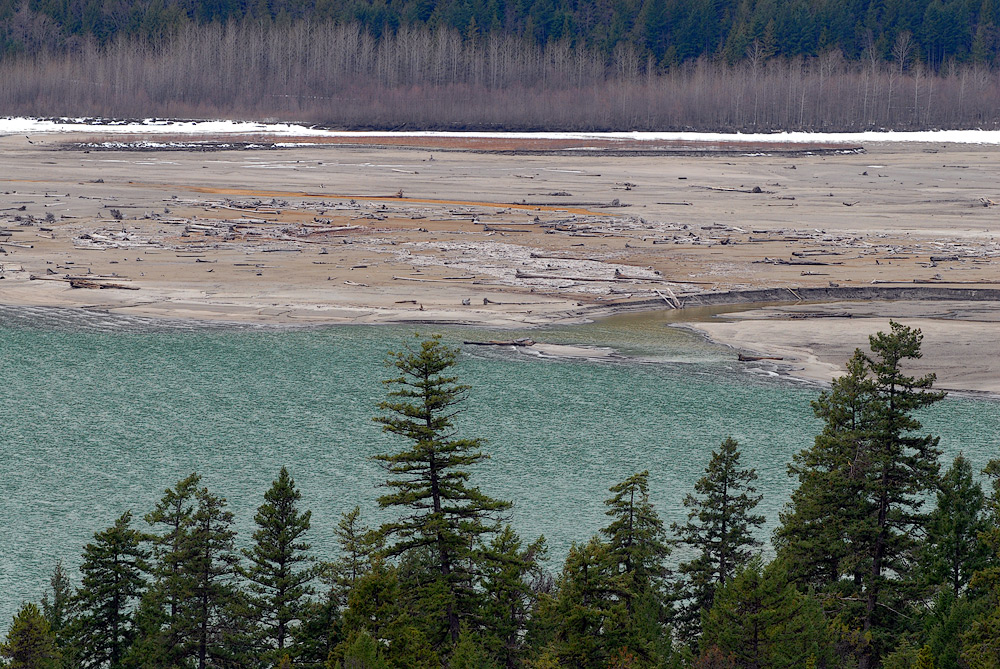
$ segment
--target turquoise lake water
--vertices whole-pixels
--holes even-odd
[[[333,556],[333,530],[341,513],[359,505],[371,525],[386,518],[374,503],[385,475],[369,457],[402,445],[371,421],[384,394],[385,354],[412,339],[414,327],[337,327],[301,330],[151,321],[69,310],[0,308],[0,631],[22,600],[39,600],[57,558],[75,571],[84,543],[129,508],[139,519],[178,478],[197,470],[209,488],[228,499],[242,537],[249,536],[253,513],[282,464],[288,466],[313,514],[312,542],[317,556]],[[792,454],[810,444],[818,426],[808,406],[820,387],[780,377],[763,367],[735,362],[732,351],[707,343],[692,333],[665,325],[669,315],[655,314],[519,333],[421,326],[421,333],[441,332],[449,343],[528,334],[539,341],[613,347],[622,356],[614,361],[548,360],[524,351],[463,346],[456,374],[473,388],[459,423],[463,435],[486,438],[491,459],[473,471],[473,482],[489,495],[515,501],[510,521],[526,539],[545,534],[551,549],[550,569],[557,570],[570,542],[586,540],[606,523],[603,503],[610,485],[637,471],[649,469],[653,501],[667,523],[685,518],[681,500],[704,470],[711,449],[728,435],[740,440],[745,465],[757,468],[767,537],[793,486],[784,471]],[[927,430],[940,436],[946,462],[961,449],[977,466],[1000,454],[1000,402],[951,397],[922,416]]]

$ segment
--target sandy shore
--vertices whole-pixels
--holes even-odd
[[[749,355],[780,357],[780,361],[762,361],[758,364],[775,364],[794,376],[825,382],[843,373],[845,362],[857,347],[867,351],[869,333],[888,330],[890,319],[922,330],[924,338],[922,349],[923,358],[907,365],[908,373],[918,376],[933,373],[937,376],[936,387],[949,390],[980,392],[1000,396],[1000,356],[996,356],[1000,310],[995,302],[878,301],[770,306],[730,314],[711,322],[696,322],[685,325],[705,334],[714,341],[731,346]]]
[[[453,141],[363,140],[379,146],[282,138],[282,149],[246,137],[239,150],[138,150],[141,138],[130,137],[106,151],[107,133],[92,138],[45,135],[0,137],[0,303],[75,306],[141,315],[307,323],[452,322],[504,326],[577,321],[654,299],[667,306],[701,293],[766,287],[907,286],[1000,287],[1000,152],[997,148],[950,144],[878,144],[864,147],[865,153],[805,147],[747,147],[747,151],[688,151],[673,145],[660,154],[630,148],[631,156],[563,146],[464,146]],[[724,322],[697,325],[714,339],[759,352],[783,352],[794,358],[795,374],[827,379],[865,337],[893,316],[925,329],[926,360],[949,387],[1000,392],[1000,371],[991,361],[997,349],[995,303],[980,303],[966,315],[930,303],[904,308],[899,303],[871,302],[865,317],[790,319],[770,310]],[[955,374],[940,371],[946,354],[955,363]]]

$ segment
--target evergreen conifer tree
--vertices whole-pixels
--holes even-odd
[[[960,654],[964,666],[985,668],[1000,667],[1000,591],[1000,507],[1000,458],[989,461],[983,472],[992,480],[992,490],[987,500],[989,522],[980,537],[990,553],[988,564],[974,574],[969,585],[969,590],[978,596],[976,603],[981,610],[961,633],[962,648]]]
[[[380,560],[374,563],[371,569],[357,580],[349,593],[348,604],[343,616],[343,642],[337,646],[331,658],[334,662],[343,660],[345,666],[349,666],[351,649],[360,636],[369,636],[376,641],[380,649],[379,657],[394,667],[432,667],[441,665],[440,655],[433,650],[427,636],[419,627],[436,626],[437,621],[420,620],[422,612],[411,615],[412,605],[409,594],[403,591],[399,576],[399,569]]]
[[[664,561],[670,554],[663,524],[649,500],[648,487],[648,471],[642,471],[609,488],[614,495],[604,503],[609,507],[606,514],[613,519],[609,526],[600,531],[605,536],[614,575],[610,587],[614,595],[614,603],[610,607],[610,616],[605,632],[610,649],[623,649],[642,663],[655,664],[662,654],[662,642],[669,634],[665,627],[669,612],[666,601],[669,572]]]
[[[825,424],[813,447],[798,456],[790,471],[801,482],[776,534],[776,546],[799,578],[837,593],[841,605],[840,618],[857,633],[860,669],[872,668],[894,643],[904,619],[900,612],[920,594],[915,583],[916,534],[927,526],[928,516],[921,511],[925,495],[938,486],[938,438],[917,433],[921,426],[912,413],[941,400],[945,394],[932,391],[934,374],[916,378],[904,374],[904,362],[921,357],[921,332],[890,321],[891,331],[870,336],[871,356],[857,349],[848,366],[848,371],[813,403],[814,412]]]
[[[613,583],[618,571],[614,562],[608,555],[608,546],[595,536],[585,545],[571,545],[561,573],[556,582],[556,596],[541,598],[537,615],[539,624],[544,627],[536,642],[544,644],[541,650],[543,656],[551,657],[560,666],[571,666],[583,669],[604,669],[617,649],[608,647],[605,635],[613,601]]]
[[[44,594],[41,603],[41,608],[43,615],[49,623],[51,631],[55,638],[58,651],[61,656],[64,669],[71,669],[78,665],[77,650],[74,639],[74,624],[76,613],[73,597],[73,586],[61,560],[58,560],[50,577],[50,591]]]
[[[74,629],[76,643],[83,666],[119,668],[135,636],[134,615],[135,606],[145,587],[144,573],[149,552],[142,547],[143,534],[131,526],[131,512],[125,512],[112,527],[94,535],[94,541],[85,547],[81,566],[82,582],[74,599],[79,613]]]
[[[927,645],[923,645],[918,652],[916,660],[915,669],[934,669],[935,667],[934,660],[931,648]]]
[[[980,485],[974,481],[971,463],[960,453],[942,477],[937,495],[937,505],[930,514],[927,525],[927,535],[922,548],[919,563],[929,582],[933,584],[946,583],[952,590],[955,597],[959,595],[975,572],[987,566],[989,555],[988,547],[980,540],[980,535],[988,530],[989,526],[985,517],[985,496]]]
[[[775,669],[793,669],[821,662],[827,667],[832,659],[831,638],[819,599],[799,592],[788,579],[786,569],[780,562],[764,565],[759,557],[755,557],[717,592],[711,609],[705,612],[702,621],[702,635],[699,642],[703,658],[708,658],[707,649],[719,649],[739,667],[771,667]]]
[[[164,495],[151,512],[145,516],[146,522],[152,527],[153,565],[151,570],[155,590],[147,600],[163,606],[165,637],[155,641],[171,654],[182,646],[182,639],[176,636],[183,628],[179,620],[181,605],[190,594],[191,584],[184,568],[190,546],[187,539],[190,532],[196,505],[196,497],[200,476],[193,473],[163,493]],[[152,620],[152,612],[145,619]],[[160,630],[156,629],[156,636],[160,636]]]
[[[722,442],[718,451],[713,451],[705,475],[695,483],[695,494],[687,494],[682,503],[690,510],[686,524],[672,526],[680,542],[697,552],[694,558],[678,565],[682,580],[679,586],[680,608],[676,618],[680,634],[689,641],[699,635],[701,613],[711,608],[716,590],[725,585],[736,572],[746,566],[761,543],[752,533],[764,523],[764,517],[752,512],[761,499],[752,483],[758,478],[754,469],[741,469],[738,442],[730,437]]]
[[[403,516],[382,526],[382,533],[393,542],[386,549],[387,555],[398,556],[427,549],[431,551],[431,567],[436,574],[434,583],[414,585],[428,590],[440,604],[440,612],[424,612],[435,617],[440,616],[441,630],[433,637],[436,645],[444,642],[457,643],[462,619],[472,617],[476,607],[476,595],[473,590],[480,562],[478,543],[483,535],[497,531],[499,513],[509,508],[511,503],[490,498],[468,483],[469,475],[467,468],[486,459],[480,439],[457,438],[454,420],[469,388],[457,383],[456,377],[446,375],[456,362],[457,351],[442,344],[438,336],[420,343],[419,348],[391,354],[391,363],[400,374],[384,383],[391,387],[388,400],[379,405],[386,415],[375,418],[387,432],[409,439],[409,447],[399,452],[376,456],[392,477],[385,483],[392,491],[378,499],[382,508],[398,508]]]
[[[265,503],[260,506],[255,517],[257,528],[253,535],[253,546],[242,551],[249,565],[239,571],[248,582],[249,590],[247,598],[249,617],[255,627],[256,645],[263,660],[275,663],[286,654],[294,658],[297,654],[290,646],[296,628],[304,616],[307,599],[314,591],[310,583],[316,577],[317,569],[308,553],[310,545],[303,541],[303,535],[309,530],[311,511],[299,512],[298,505],[301,496],[286,468],[282,467],[277,478],[265,495]]]
[[[196,492],[197,506],[191,520],[190,532],[185,538],[185,553],[188,559],[182,566],[183,573],[190,583],[190,594],[184,603],[181,623],[186,639],[185,654],[193,660],[198,669],[219,665],[229,654],[227,644],[233,637],[232,607],[238,600],[235,578],[238,561],[234,546],[233,514],[226,509],[226,500],[211,493],[204,487]]]
[[[136,614],[140,635],[126,660],[129,667],[158,667],[193,666],[199,669],[220,664],[247,651],[240,640],[247,634],[245,617],[241,617],[238,610],[243,604],[236,582],[237,555],[234,546],[233,514],[226,509],[226,500],[198,487],[200,476],[192,474],[167,491],[162,499],[146,519],[155,528],[162,528],[162,533],[152,537],[154,553],[153,581]]]
[[[347,596],[353,584],[370,570],[378,554],[384,547],[384,538],[381,533],[372,530],[360,521],[360,507],[356,506],[351,511],[343,514],[335,531],[340,550],[340,557],[331,564],[329,571],[332,586],[341,605],[346,606]]]
[[[510,669],[521,666],[528,650],[525,637],[528,622],[544,577],[541,565],[547,551],[543,536],[525,548],[516,532],[508,524],[494,537],[484,555],[481,580],[483,601],[480,613],[483,629],[483,638],[480,642],[500,666]],[[464,637],[472,637],[471,632],[467,628],[463,632]]]
[[[613,496],[604,502],[608,509],[605,514],[613,519],[609,526],[601,530],[608,544],[611,556],[615,561],[623,583],[621,595],[628,611],[632,613],[632,602],[638,593],[652,591],[661,596],[669,574],[664,562],[671,552],[667,542],[663,523],[650,502],[648,491],[648,471],[643,471],[610,488]]]
[[[340,549],[340,557],[332,562],[321,565],[317,575],[325,587],[321,597],[306,603],[301,625],[294,631],[299,653],[297,660],[302,667],[322,666],[336,647],[343,641],[341,612],[347,608],[349,595],[356,582],[371,570],[379,552],[383,546],[381,535],[361,523],[359,506],[343,514],[334,532]]]
[[[52,633],[56,635],[57,640],[70,623],[73,617],[73,589],[68,575],[63,567],[62,560],[58,560],[50,578],[51,600],[47,591],[42,597],[42,613],[49,623]]]
[[[0,644],[0,657],[6,658],[5,669],[59,669],[61,665],[55,639],[48,622],[34,603],[24,603],[15,615],[5,641]]]

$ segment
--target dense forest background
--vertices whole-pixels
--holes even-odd
[[[1000,0],[561,0],[0,0],[0,113],[42,115],[273,117],[345,127],[474,129],[659,130],[839,130],[996,127],[1000,102],[997,54],[1000,43]]]
[[[260,26],[287,26],[294,23],[353,25],[376,40],[401,31],[446,30],[472,41],[497,36],[513,36],[540,48],[555,44],[592,53],[608,62],[622,49],[631,50],[640,61],[651,59],[655,67],[671,67],[707,56],[731,64],[744,60],[756,40],[764,57],[810,58],[838,50],[848,60],[865,59],[869,52],[882,59],[895,59],[894,48],[901,36],[906,36],[913,56],[935,71],[951,61],[990,64],[996,59],[1000,21],[1000,4],[995,0],[693,0],[61,0],[1,0],[0,5],[0,39],[5,54],[72,49],[88,41],[105,46],[123,35],[156,43],[188,27],[249,21]]]

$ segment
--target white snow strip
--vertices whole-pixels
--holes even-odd
[[[803,132],[757,133],[660,132],[607,132],[587,133],[565,132],[506,132],[390,131],[337,131],[285,123],[264,123],[216,120],[196,121],[180,121],[157,119],[129,122],[94,119],[72,119],[46,120],[30,118],[0,117],[0,134],[90,133],[152,135],[217,135],[222,134],[271,135],[281,137],[407,137],[543,139],[714,142],[770,143],[828,143],[861,144],[877,142],[914,142],[1000,145],[1000,130],[939,130],[908,132],[813,133]]]

